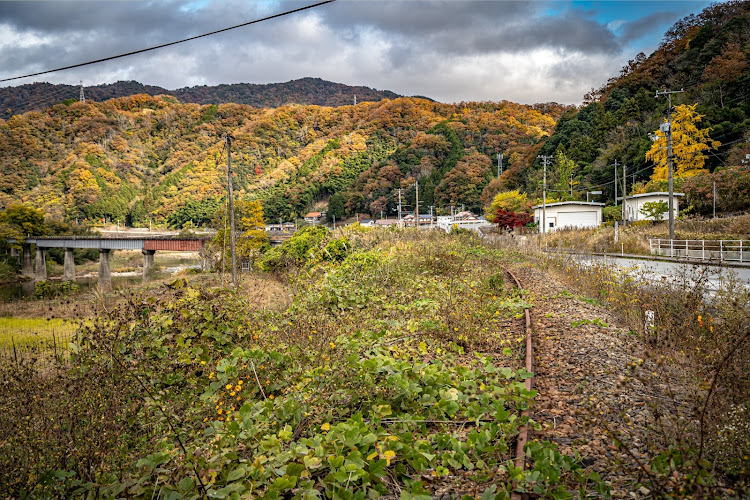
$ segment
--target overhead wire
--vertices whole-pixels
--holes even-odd
[[[620,179],[614,179],[609,181],[588,186],[587,189],[596,188],[603,188],[612,185],[616,182],[620,182]],[[630,172],[626,175],[637,175],[650,169],[656,166],[652,163],[642,167],[634,172]],[[730,142],[721,144],[719,147],[723,147],[735,144],[741,142],[746,142],[747,139],[742,138]],[[718,153],[708,152],[703,154],[707,156],[712,156],[718,158],[724,165],[728,165],[721,157]],[[738,132],[730,132],[717,137],[719,138]],[[743,134],[748,131],[750,131],[750,128],[738,133]]]
[[[236,25],[195,36],[146,48],[108,57],[48,70],[0,79],[0,83],[72,69],[99,63],[130,56],[155,50],[206,37],[243,27],[278,18],[310,9],[334,2],[335,0],[325,0],[314,4],[294,9]]]

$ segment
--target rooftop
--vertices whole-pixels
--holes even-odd
[[[573,205],[598,206],[602,206],[601,207],[605,206],[605,203],[597,202],[573,201],[565,201],[561,202],[547,203],[546,207],[554,206]],[[534,209],[541,208],[545,205],[539,204],[541,205],[536,205],[532,207]]]

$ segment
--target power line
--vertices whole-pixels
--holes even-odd
[[[639,174],[652,168],[656,165],[652,163],[643,165],[641,168],[627,174],[631,176]],[[732,145],[738,143],[748,141],[744,138],[740,138],[732,141],[720,144],[717,149]],[[587,189],[596,188],[604,188],[614,183],[616,181],[608,181],[602,183],[589,185]],[[714,140],[730,135],[739,134],[743,134],[750,131],[750,129],[745,129],[745,130],[734,132],[727,132],[714,138]],[[707,152],[703,155],[719,158],[721,161],[721,156],[719,153],[711,152]],[[722,163],[726,165],[726,161]]]
[[[199,35],[151,47],[117,55],[86,62],[25,75],[0,79],[0,83],[35,76],[72,69],[138,54],[190,41],[224,32],[281,17],[320,6],[337,1],[335,0],[325,0],[318,3],[276,14],[222,29]]]

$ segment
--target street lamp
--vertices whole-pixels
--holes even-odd
[[[596,191],[591,191],[586,193],[587,195],[587,202],[589,202],[589,194],[596,195],[601,195],[602,193],[601,189]]]

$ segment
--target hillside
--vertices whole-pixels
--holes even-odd
[[[644,189],[654,171],[654,165],[644,157],[653,144],[647,135],[658,129],[667,112],[667,97],[654,97],[657,90],[685,90],[673,96],[673,106],[696,105],[695,110],[703,118],[696,124],[699,130],[708,129],[710,141],[718,141],[722,145],[683,160],[690,161],[699,156],[705,161],[706,175],[677,179],[677,187],[687,192],[693,211],[706,213],[711,210],[711,184],[717,182],[717,210],[727,212],[747,210],[750,205],[750,178],[743,166],[750,147],[750,3],[734,1],[712,5],[697,15],[692,15],[676,23],[665,35],[660,47],[652,55],[639,54],[603,87],[585,95],[585,104],[579,109],[566,112],[557,124],[555,131],[542,145],[538,154],[555,156],[555,165],[547,172],[551,196],[566,200],[573,174],[574,199],[585,199],[585,191],[604,190],[602,201],[614,202],[615,161],[628,166],[627,190],[635,183],[637,189]],[[505,174],[496,190],[521,189],[541,198],[541,169],[535,158]],[[618,194],[623,192],[621,167],[618,171]],[[665,188],[660,184],[651,183],[654,189]],[[572,160],[572,167],[561,160]]]
[[[287,104],[310,104],[324,106],[339,106],[352,104],[355,96],[358,102],[375,101],[398,98],[398,94],[385,90],[381,91],[362,86],[353,86],[326,81],[319,78],[303,78],[283,83],[261,84],[244,83],[227,85],[186,87],[175,90],[170,90],[156,86],[146,85],[133,81],[120,81],[115,83],[84,87],[85,99],[100,102],[114,98],[126,97],[138,94],[157,95],[173,95],[182,102],[204,104],[221,104],[228,103],[245,104],[260,108],[276,107]],[[14,114],[21,114],[28,111],[43,109],[66,100],[79,98],[80,87],[68,85],[55,85],[47,83],[36,83],[13,87],[0,87],[0,117],[7,119]]]
[[[355,106],[330,107],[291,105],[266,110],[238,104],[206,105],[181,103],[172,96],[138,95],[99,103],[75,101],[0,121],[0,151],[1,157],[0,207],[19,202],[31,204],[57,219],[106,219],[136,224],[167,222],[176,227],[191,219],[196,224],[206,223],[224,200],[227,158],[223,138],[228,131],[235,137],[232,148],[235,185],[241,198],[262,200],[267,220],[290,219],[304,215],[315,203],[337,193],[347,213],[393,214],[399,186],[404,188],[404,203],[414,205],[414,181],[420,180],[420,203],[423,209],[463,204],[478,211],[488,200],[483,192],[496,170],[493,158],[502,150],[510,167],[534,154],[535,146],[551,132],[564,107],[548,103],[537,109],[508,102],[450,105],[412,98],[359,103]]]

